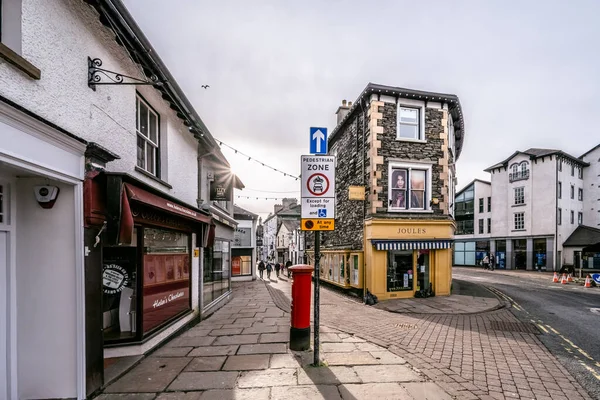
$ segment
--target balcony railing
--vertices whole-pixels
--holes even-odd
[[[522,180],[527,180],[529,177],[529,170],[523,170],[525,171],[521,171],[514,173],[509,173],[509,181],[512,182]]]

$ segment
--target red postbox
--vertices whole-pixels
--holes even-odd
[[[291,313],[290,346],[291,350],[301,351],[310,349],[310,315],[311,297],[312,275],[314,268],[309,265],[297,265],[289,268],[292,274],[292,290]]]

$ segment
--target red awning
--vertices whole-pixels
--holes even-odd
[[[205,228],[208,237],[212,223],[212,218],[209,216],[181,205],[162,197],[150,193],[133,185],[125,183],[123,189],[121,204],[121,217],[119,233],[119,243],[124,244],[130,244],[132,240],[134,223],[129,202],[134,201],[147,205],[154,208],[192,220],[196,222],[211,225]]]
[[[210,216],[183,206],[172,201],[150,193],[133,185],[125,183],[124,186],[127,196],[131,200],[136,201],[158,209],[184,217],[198,222],[210,224],[213,220]]]

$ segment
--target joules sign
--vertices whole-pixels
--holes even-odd
[[[406,228],[402,227],[404,228],[398,228],[398,233],[401,234],[418,234],[416,235],[423,234],[427,234],[427,232],[426,228]]]
[[[173,301],[185,296],[185,293],[182,291],[177,291],[179,292],[171,293],[167,296],[166,296],[161,299],[156,299],[153,304],[153,308],[157,308],[165,305],[172,301]]]

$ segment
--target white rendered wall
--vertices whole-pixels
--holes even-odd
[[[536,236],[542,235],[547,236],[554,236],[556,223],[556,175],[557,161],[554,155],[551,161],[549,157],[535,160],[531,162],[530,178],[531,182],[531,203],[529,220],[530,222],[530,234]]]
[[[562,208],[562,224],[558,226],[558,231],[557,246],[559,251],[563,250],[562,245],[569,237],[578,226],[578,212],[583,212],[583,201],[578,201],[578,188],[584,188],[584,181],[578,178],[577,168],[575,167],[574,176],[571,176],[571,166],[563,161],[562,171],[557,172],[559,176],[558,180],[562,183],[562,198],[558,200],[558,208]],[[572,263],[572,255],[568,259],[563,251],[562,257],[564,262],[568,264]],[[573,200],[570,196],[571,184],[575,187]],[[574,219],[572,225],[570,218],[571,211],[574,211]],[[586,192],[584,189],[584,200],[586,196]],[[584,218],[584,224],[586,223]]]
[[[600,229],[600,146],[583,158],[584,161],[590,163],[589,167],[584,168],[584,211],[583,224],[592,227]]]
[[[502,169],[499,171],[497,170],[492,172],[491,176],[492,192],[492,232],[494,237],[507,237],[511,227],[512,221],[508,221],[509,215],[508,214],[512,200],[508,193],[509,184],[508,173]]]
[[[94,141],[119,155],[121,159],[108,164],[108,171],[123,171],[191,205],[196,205],[197,189],[197,143],[166,103],[152,87],[139,86],[138,90],[161,116],[161,140],[163,171],[162,179],[172,185],[171,189],[135,171],[136,159],[135,110],[136,86],[98,86],[95,92],[87,87],[87,57],[102,58],[104,68],[139,77],[139,71],[130,60],[123,47],[115,42],[113,33],[100,23],[95,10],[84,2],[77,0],[49,1],[22,0],[22,56],[41,70],[41,80],[33,80],[5,62],[0,62],[0,94],[72,133],[89,141]]]
[[[488,226],[487,219],[492,217],[492,212],[488,212],[488,197],[492,197],[492,192],[491,185],[478,181],[474,181],[474,233],[473,238],[479,239],[487,239],[492,235],[488,233]],[[479,234],[479,219],[483,219],[484,229],[483,234]],[[483,206],[484,204],[483,212],[479,213],[479,199],[483,197]],[[492,230],[493,228],[493,221],[492,223]]]
[[[77,338],[76,315],[76,261],[74,201],[74,187],[47,180],[31,178],[22,178],[17,181],[17,271],[17,352],[19,399],[76,397],[77,377],[76,369],[77,357],[76,346]],[[42,209],[35,200],[33,185],[50,184],[59,186],[60,194],[53,209]]]

